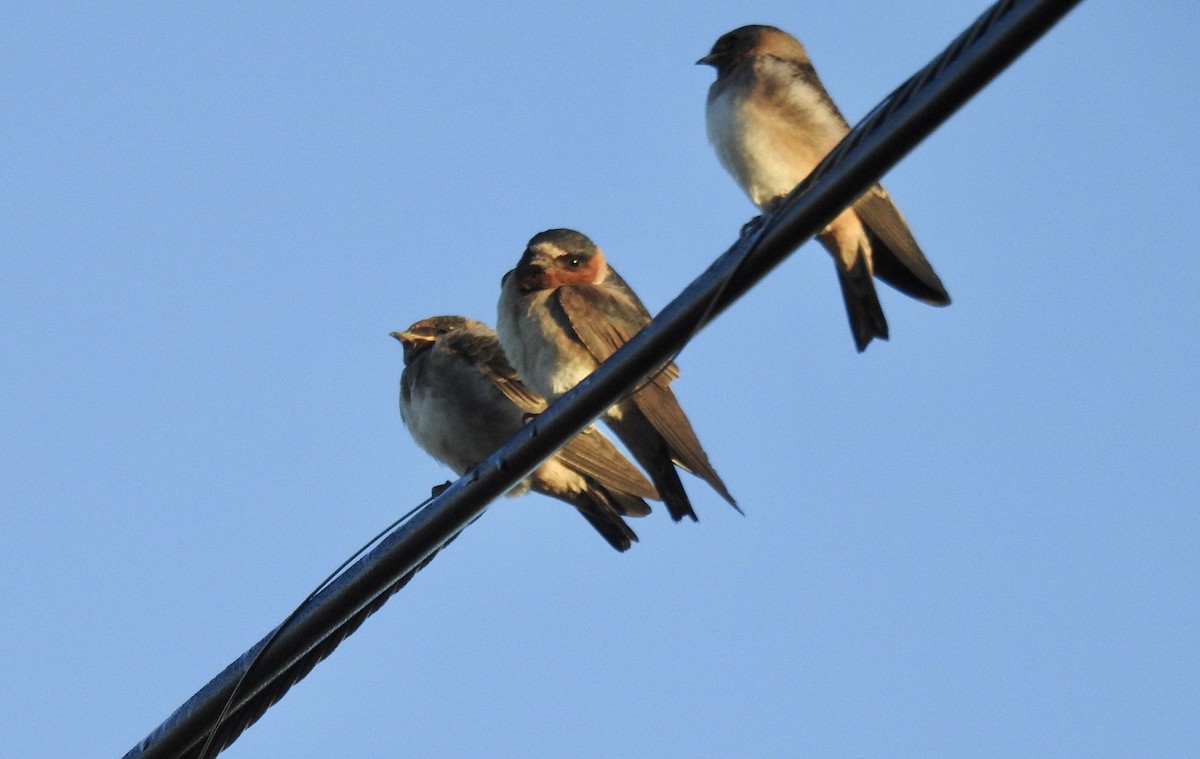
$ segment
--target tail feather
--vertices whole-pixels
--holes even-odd
[[[618,509],[610,499],[611,494],[602,488],[593,485],[585,493],[574,500],[573,504],[579,512],[600,535],[615,549],[620,552],[627,551],[638,538],[636,534],[621,517]]]
[[[610,487],[607,491],[613,507],[622,516],[642,517],[651,514],[651,507],[643,498],[627,493],[615,490]]]
[[[841,266],[837,266],[838,277],[857,350],[862,353],[873,338],[888,339],[888,326],[870,273],[867,267],[866,257],[860,255],[849,270],[843,270]]]
[[[652,466],[648,463],[639,459],[649,474],[665,504],[672,519],[677,522],[687,517],[694,522],[698,522],[698,517],[692,506],[676,469],[668,455],[662,453],[657,464]]]
[[[664,439],[641,417],[641,424],[637,424],[633,418],[627,417],[619,423],[607,420],[610,427],[649,476],[674,521],[680,521],[686,517],[698,522],[697,517],[674,465],[669,447]]]

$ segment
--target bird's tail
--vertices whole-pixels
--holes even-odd
[[[680,521],[686,517],[698,522],[697,517],[673,462],[670,447],[658,432],[638,413],[627,413],[620,424],[610,426],[650,478],[674,521]]]
[[[606,541],[615,549],[620,552],[628,550],[634,542],[638,541],[637,535],[620,516],[621,506],[614,502],[612,493],[593,483],[589,483],[589,488],[584,494],[574,499],[573,503],[579,512]],[[649,511],[643,501],[642,506]]]
[[[692,506],[676,469],[670,458],[665,452],[658,457],[654,467],[642,462],[665,504],[672,519],[677,522],[686,517],[696,522],[698,518]]]
[[[651,507],[643,498],[614,489],[610,485],[606,490],[613,507],[622,517],[642,517],[651,514]]]
[[[888,339],[888,328],[867,262],[867,257],[861,254],[847,271],[837,264],[838,276],[852,332],[858,352],[863,352],[873,338]]]

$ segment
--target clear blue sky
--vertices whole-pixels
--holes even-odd
[[[810,244],[683,352],[677,392],[746,517],[689,478],[701,523],[673,525],[662,510],[634,524],[642,543],[618,556],[565,505],[535,496],[500,502],[225,754],[230,757],[429,756],[1195,756],[1200,753],[1200,373],[1197,230],[1199,14],[1194,3],[1119,4],[1090,0],[885,178],[955,302],[941,311],[881,289],[893,339],[855,355],[827,254]],[[659,309],[731,242],[753,211],[706,144],[702,112],[712,70],[692,65],[720,33],[746,23],[775,23],[803,39],[832,94],[853,123],[985,9],[984,2],[474,4],[398,9],[404,4],[8,4],[0,14],[0,231],[0,363],[5,644],[0,649],[0,727],[9,756],[119,756],[284,616],[345,556],[449,475],[408,440],[395,407],[401,351],[387,333],[431,314],[456,312],[493,322],[499,279],[534,232],[567,225],[591,234],[652,309]]]

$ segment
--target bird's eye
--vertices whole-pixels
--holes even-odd
[[[582,266],[584,262],[582,258],[578,256],[567,256],[563,259],[568,269],[578,269]]]

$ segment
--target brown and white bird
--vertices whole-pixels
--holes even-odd
[[[462,476],[520,431],[529,416],[547,408],[544,399],[526,387],[504,355],[494,330],[481,323],[461,316],[438,316],[418,321],[404,331],[390,333],[403,345],[405,366],[400,381],[400,413],[414,440],[428,453]],[[512,497],[531,490],[571,504],[618,551],[626,551],[638,538],[622,517],[648,515],[650,508],[643,499],[658,499],[656,490],[637,468],[624,457],[600,431],[591,426],[571,440],[508,494]]]
[[[547,399],[554,400],[585,378],[652,319],[633,291],[607,263],[604,255],[587,236],[569,229],[552,229],[532,237],[516,267],[504,276],[498,310],[497,330],[506,354],[528,384]],[[680,373],[672,362],[629,397],[608,409],[603,419],[645,469],[676,522],[686,516],[696,521],[697,517],[675,468],[676,463],[705,480],[736,509],[735,502],[710,462],[669,385]]]
[[[717,78],[708,91],[706,114],[707,133],[721,162],[760,210],[770,212],[792,190],[849,131],[848,124],[827,93],[800,41],[772,26],[750,25],[728,32],[717,40],[709,54],[696,62],[716,67]],[[818,239],[834,258],[855,342],[860,353],[874,337],[888,338],[888,328],[872,279],[873,274],[907,295],[932,305],[947,306],[951,300],[888,193],[877,183],[818,234]]]

